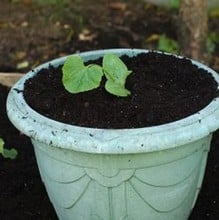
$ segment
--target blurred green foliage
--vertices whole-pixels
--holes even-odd
[[[159,38],[158,45],[157,49],[163,51],[176,54],[179,54],[179,46],[178,42],[168,37],[164,34],[161,34]]]
[[[13,149],[8,149],[4,148],[4,141],[1,137],[0,140],[0,155],[1,153],[4,158],[14,159],[16,158],[18,153],[16,149],[12,148]]]
[[[213,53],[215,50],[217,45],[219,45],[219,34],[215,32],[211,32],[208,34],[207,43],[207,47],[208,53]]]
[[[170,3],[170,8],[175,10],[179,10],[180,6],[180,0],[171,0]]]

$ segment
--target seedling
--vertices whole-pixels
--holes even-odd
[[[130,91],[125,88],[126,79],[131,72],[120,58],[113,54],[109,53],[104,55],[102,63],[102,66],[95,64],[90,64],[86,66],[82,58],[78,55],[69,56],[66,60],[63,66],[62,71],[63,72],[62,81],[64,86],[67,91],[74,94],[87,91],[92,90],[99,87],[101,83],[103,75],[106,77],[106,81],[105,86],[106,91],[114,95],[118,96],[125,97],[131,94]]]
[[[16,158],[18,153],[17,154],[17,150],[13,148],[11,149],[6,149],[4,148],[4,144],[5,144],[3,139],[1,137],[0,139],[0,155],[1,153],[3,157],[6,158],[14,159]]]

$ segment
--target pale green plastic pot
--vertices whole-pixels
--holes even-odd
[[[66,57],[44,64],[28,73],[14,85],[9,94],[7,102],[8,115],[12,123],[23,133],[31,138],[34,148],[40,173],[47,190],[50,199],[60,220],[170,220],[183,220],[187,219],[194,205],[202,183],[208,153],[213,132],[219,127],[219,101],[216,97],[211,103],[199,112],[181,120],[158,126],[135,129],[101,129],[73,126],[52,120],[41,115],[29,107],[23,97],[22,92],[25,80],[35,75],[42,68],[46,68],[50,64],[56,66],[63,63]],[[109,51],[119,55],[125,54],[132,56],[138,53],[149,51],[134,49],[115,49],[111,50],[104,50],[80,53],[84,60],[90,60],[98,58]],[[219,83],[219,78],[216,72],[200,63],[192,61],[196,65],[207,70]]]

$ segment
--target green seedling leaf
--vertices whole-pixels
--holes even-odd
[[[127,68],[127,67],[119,57],[113,54],[109,53],[110,54],[105,54],[104,58],[103,59],[103,68],[107,79],[112,80],[118,82],[122,84],[125,84],[125,81],[127,77],[132,71],[129,71]]]
[[[0,155],[1,153],[4,158],[14,159],[16,158],[18,153],[16,149],[12,148],[13,149],[5,149],[4,146],[4,142],[2,138],[0,138]]]
[[[105,89],[110,93],[114,95],[121,96],[127,96],[131,93],[125,87],[126,80],[127,76],[133,71],[130,71],[119,57],[113,54],[105,54],[103,58],[103,62],[102,67],[96,64],[92,64],[85,66],[83,61],[81,57],[77,55],[74,55],[67,58],[63,66],[62,71],[63,72],[62,81],[64,86],[67,91],[74,94],[76,93],[88,91],[99,87],[104,74],[107,80],[105,85]]]
[[[71,93],[77,93],[91,90],[96,88],[99,87],[103,74],[102,68],[100,66],[96,65],[91,65],[85,66],[83,61],[81,57],[77,55],[75,55],[67,58],[62,69],[63,73],[62,81],[65,88],[65,89]]]
[[[121,96],[121,97],[125,97],[131,94],[129,90],[125,89],[125,87],[120,84],[116,83],[114,82],[116,81],[108,80],[107,81],[105,85],[105,89],[110,93],[114,95]]]
[[[113,54],[110,53],[105,55],[103,59],[103,67],[104,73],[107,79],[107,81],[105,87],[108,92],[115,95],[122,96],[128,96],[130,93],[131,92],[126,89],[125,88],[125,84],[127,76],[133,71],[128,70],[127,66],[126,66],[120,58]]]

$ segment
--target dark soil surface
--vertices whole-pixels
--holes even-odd
[[[42,69],[39,74],[25,82],[24,96],[28,104],[38,112],[52,119],[70,124],[89,127],[104,128],[137,128],[163,124],[180,119],[197,112],[211,102],[216,96],[217,88],[217,84],[211,75],[193,65],[188,59],[178,59],[175,57],[151,52],[147,54],[141,54],[132,58],[125,56],[122,59],[132,73],[128,76],[126,83],[126,88],[132,93],[127,97],[118,97],[107,92],[104,87],[105,82],[97,89],[82,93],[74,94],[67,92],[62,84],[62,75],[61,66],[57,69],[50,66],[50,69]]]
[[[58,4],[46,3],[42,0],[0,0],[0,72],[25,72],[41,63],[64,55],[82,51],[97,49],[123,47],[156,49],[158,44],[158,36],[165,33],[169,38],[177,39],[177,13],[167,9],[159,8],[153,5],[145,3],[140,0],[119,1],[99,0],[76,0],[70,4],[68,0],[59,1],[57,0]],[[39,175],[32,146],[29,139],[23,135],[12,126],[8,120],[5,111],[5,101],[8,90],[0,85],[0,135],[5,141],[7,148],[13,147],[17,149],[19,153],[17,159],[13,160],[3,159],[0,155],[0,219],[7,220],[21,219],[24,220],[34,219],[43,220],[57,220],[56,215],[49,201]],[[209,156],[207,168],[202,189],[189,220],[214,220],[219,219],[219,133],[218,130],[213,137],[211,150]],[[217,44],[213,53],[209,56],[210,66],[219,72],[219,46]],[[219,16],[209,17],[209,31],[219,33]]]

